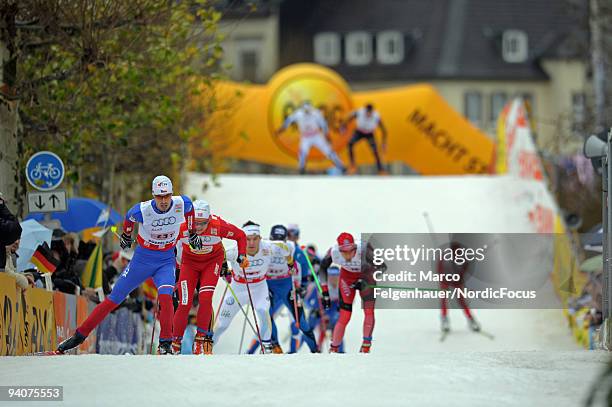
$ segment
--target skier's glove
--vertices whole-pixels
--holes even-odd
[[[231,282],[232,276],[231,272],[229,269],[226,261],[225,260],[222,264],[220,272],[220,277],[223,278],[229,283]]]
[[[298,296],[303,299],[306,297],[307,289],[308,288],[304,285],[299,285],[301,286],[297,286],[296,289]]]
[[[132,235],[126,234],[128,233],[123,232],[120,238],[120,247],[124,250],[126,250],[130,248],[133,242],[131,236]]]
[[[353,283],[350,287],[357,290],[361,290],[360,291],[367,287],[367,286],[366,282],[362,279],[359,279]]]
[[[240,267],[244,269],[248,268],[250,264],[246,255],[242,254],[239,254],[237,257],[237,262],[239,263]]]
[[[202,249],[202,243],[200,238],[195,231],[191,231],[189,234],[189,244],[191,248],[195,250],[199,250]]]
[[[322,288],[322,304],[325,310],[328,310],[331,306],[331,301],[329,293],[328,288],[325,284]]]

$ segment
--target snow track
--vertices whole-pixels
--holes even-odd
[[[304,348],[296,355],[237,355],[243,318],[239,315],[215,348],[216,355],[209,357],[104,356],[0,357],[0,385],[64,385],[64,406],[113,405],[307,406],[538,406],[542,405],[577,406],[583,402],[590,384],[608,360],[608,353],[581,350],[573,341],[561,310],[474,310],[484,330],[496,336],[494,340],[468,331],[465,319],[459,310],[450,310],[451,334],[440,343],[439,310],[377,310],[372,355],[356,354],[360,345],[363,316],[357,300],[346,334],[346,355],[308,354]],[[427,232],[423,211],[429,212],[437,232],[528,232],[528,226],[519,219],[517,209],[508,204],[516,190],[512,179],[501,177],[303,177],[240,175],[220,176],[218,186],[211,186],[204,192],[201,186],[210,179],[200,174],[190,174],[184,189],[185,194],[206,198],[210,203],[213,212],[238,225],[249,219],[261,223],[264,233],[275,223],[299,223],[304,243],[315,242],[321,251],[325,250],[340,232]],[[288,321],[286,316],[277,320],[281,338],[286,336]],[[215,294],[215,309],[223,290],[221,284]]]

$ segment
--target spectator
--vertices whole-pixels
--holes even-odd
[[[30,286],[34,286],[34,279],[32,275],[28,274],[28,275],[17,272],[16,267],[16,260],[17,256],[16,252],[19,247],[19,240],[16,240],[13,244],[6,246],[5,250],[6,260],[5,264],[3,266],[2,270],[9,275],[15,278],[17,284],[20,288],[24,290]]]
[[[22,230],[18,220],[8,209],[1,193],[0,194],[0,267],[4,268],[6,263],[6,252],[7,254],[6,246],[11,245],[20,239]]]
[[[51,250],[55,258],[60,261],[60,264],[52,275],[52,280],[54,288],[62,292],[70,294],[76,294],[80,291],[81,285],[80,278],[75,269],[74,265],[76,258],[76,252],[69,253],[65,245],[63,240],[52,240],[51,245]]]
[[[108,295],[111,291],[112,286],[115,280],[119,275],[127,266],[133,255],[133,252],[129,251],[122,250],[112,255],[112,262],[104,269],[103,276],[103,290],[105,295]]]

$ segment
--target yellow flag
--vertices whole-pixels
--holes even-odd
[[[87,262],[85,269],[82,275],[82,282],[84,287],[97,288],[102,287],[102,268],[103,260],[102,243],[100,242],[96,246]]]

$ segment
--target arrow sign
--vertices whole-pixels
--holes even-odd
[[[53,190],[55,191],[42,192],[28,192],[28,211],[32,213],[65,212],[67,208],[66,194],[64,190]]]
[[[52,208],[55,209],[56,207],[56,201],[58,205],[60,201],[60,198],[57,197],[55,193],[50,196],[50,199],[52,203]]]
[[[43,209],[45,205],[43,202],[42,198],[43,197],[39,195],[38,198],[38,202],[35,203],[35,206],[39,209]]]

